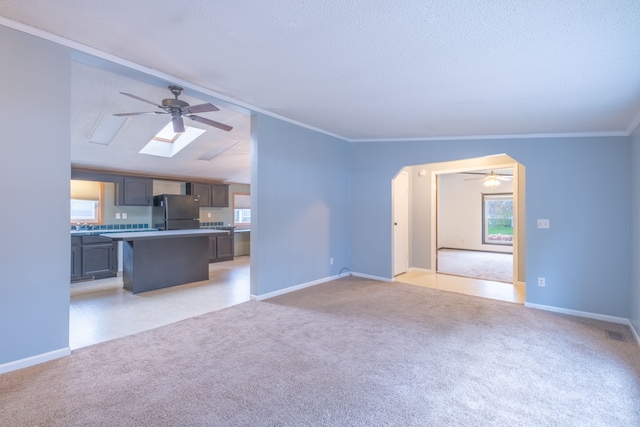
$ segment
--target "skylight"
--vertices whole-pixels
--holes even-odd
[[[185,127],[185,132],[181,133],[175,133],[171,121],[141,149],[138,153],[164,157],[172,157],[193,141],[202,134],[206,130],[192,127]]]

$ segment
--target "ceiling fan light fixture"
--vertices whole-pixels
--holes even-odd
[[[500,181],[494,177],[493,176],[489,176],[484,182],[484,186],[492,188],[494,188],[499,185],[500,185]]]

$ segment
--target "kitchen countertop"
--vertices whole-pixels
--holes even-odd
[[[91,230],[84,229],[76,230],[70,230],[71,236],[77,236],[96,235],[118,233],[145,232],[154,231],[159,231],[153,227],[152,229],[148,228],[139,228],[137,229],[120,229],[98,230],[97,229]]]
[[[102,234],[124,233],[139,232],[162,231],[155,228],[138,228],[134,229],[90,229],[70,230],[71,236],[101,235]],[[223,231],[227,232],[233,230],[233,228],[222,227],[201,227],[200,230],[213,231]],[[249,229],[235,229],[235,232],[249,232]]]
[[[106,237],[116,240],[130,241],[139,240],[160,239],[186,237],[196,237],[217,234],[223,234],[228,235],[230,231],[228,230],[204,229],[188,229],[186,230],[171,230],[149,231],[141,231],[133,233],[129,232],[107,233],[103,233],[105,238]]]

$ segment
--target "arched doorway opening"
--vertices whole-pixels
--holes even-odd
[[[402,169],[409,175],[409,207],[408,271],[399,275],[394,271],[395,280],[404,281],[411,280],[411,276],[425,276],[437,288],[446,288],[448,282],[456,282],[452,287],[459,292],[462,280],[455,280],[438,270],[438,252],[444,240],[438,238],[442,233],[442,201],[438,199],[442,181],[456,174],[456,180],[467,183],[473,182],[473,178],[486,171],[499,170],[511,171],[510,181],[509,190],[512,209],[510,244],[492,247],[493,242],[487,242],[485,226],[487,219],[486,212],[482,213],[484,204],[483,195],[500,194],[495,188],[476,193],[475,199],[467,202],[476,204],[478,213],[477,218],[462,217],[459,229],[469,226],[468,234],[477,251],[512,253],[510,260],[511,268],[510,280],[502,286],[499,299],[522,303],[525,299],[525,208],[525,167],[514,159],[505,154],[437,163],[408,166]],[[474,279],[475,283],[468,285],[472,288],[482,287],[492,280]],[[499,237],[504,241],[508,238],[504,236],[490,236],[494,240]],[[396,255],[396,249],[394,244],[394,264]],[[461,292],[474,294],[473,291]],[[496,198],[486,197],[490,201]]]

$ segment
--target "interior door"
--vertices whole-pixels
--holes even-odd
[[[402,274],[408,270],[408,255],[409,233],[409,223],[408,206],[409,202],[408,191],[408,173],[402,170],[393,181],[392,187],[393,209],[393,275]]]

